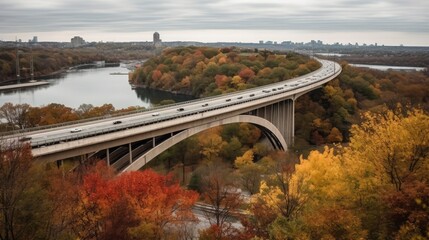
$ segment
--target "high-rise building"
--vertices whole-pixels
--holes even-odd
[[[71,39],[71,43],[72,47],[77,47],[81,46],[85,44],[85,40],[81,37],[80,36],[76,36]]]
[[[162,46],[161,45],[162,40],[160,38],[160,34],[157,32],[156,31],[153,35],[153,45],[156,47]]]

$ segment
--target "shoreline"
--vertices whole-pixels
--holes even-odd
[[[193,95],[189,93],[185,92],[174,91],[162,89],[155,88],[151,87],[141,84],[136,84],[130,83],[132,89],[138,89],[138,88],[154,90],[167,92],[178,95],[184,95],[192,97],[196,99],[201,97],[196,97]]]
[[[83,69],[85,68],[80,68],[78,67],[83,65],[87,66],[90,65],[95,66],[95,64],[79,64],[81,65],[77,65],[69,67],[64,67],[56,71],[46,74],[38,76],[34,76],[33,79],[36,80],[44,80],[66,73],[71,70],[76,70]],[[4,86],[15,85],[13,84],[18,84],[18,79],[8,79],[10,80],[1,81],[0,83],[0,87]],[[106,63],[106,65],[102,67],[98,67],[99,68],[104,68],[120,66],[120,63]],[[31,80],[31,77],[24,77],[19,80],[25,82],[20,84],[28,83]],[[96,68],[96,67],[92,67],[92,68]]]

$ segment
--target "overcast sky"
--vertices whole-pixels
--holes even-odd
[[[289,40],[307,42],[313,39],[330,43],[335,42],[350,43],[376,43],[390,45],[422,45],[429,46],[429,0],[293,0],[90,0],[0,0],[0,40],[15,40],[15,36],[25,41],[37,35],[40,41],[68,41],[77,34],[88,41],[151,41],[153,32],[158,31],[164,41],[202,41],[209,42],[226,41],[255,42],[259,40],[285,41]]]

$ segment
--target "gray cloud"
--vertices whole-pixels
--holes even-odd
[[[105,32],[150,31],[157,30],[228,29],[310,30],[385,31],[410,32],[418,32],[429,33],[429,1],[425,0],[334,0],[328,1],[309,0],[305,1],[301,0],[266,0],[262,2],[253,0],[140,0],[35,0],[31,1],[17,0],[0,0],[0,33],[4,34],[34,32],[46,32],[88,30],[92,29]]]

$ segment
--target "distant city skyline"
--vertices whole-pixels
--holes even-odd
[[[382,1],[366,0],[332,0],[328,2],[315,0],[266,0],[262,2],[254,0],[178,0],[124,0],[119,2],[114,0],[94,0],[90,1],[74,0],[38,0],[32,1],[16,0],[12,1],[0,0],[0,41],[14,41],[16,37],[25,41],[37,35],[40,42],[48,41],[67,42],[74,36],[81,36],[88,42],[110,41],[114,42],[151,41],[153,32],[159,32],[164,42],[175,41],[220,42],[241,42],[278,41],[308,42],[312,40],[321,40],[325,43],[331,44],[337,42],[345,44],[350,43],[388,45],[429,46],[429,0],[386,0]]]

